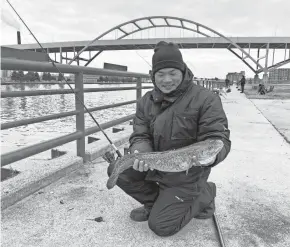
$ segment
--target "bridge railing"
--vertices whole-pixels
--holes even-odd
[[[75,109],[76,110],[33,118],[23,119],[1,124],[1,129],[3,130],[17,127],[70,116],[76,116],[76,131],[72,133],[63,136],[39,143],[1,155],[1,166],[3,166],[48,150],[72,141],[77,141],[77,155],[85,158],[85,136],[101,131],[99,127],[85,128],[85,115],[87,112],[79,101],[78,99],[84,102],[84,93],[93,92],[121,91],[128,90],[136,90],[136,100],[128,101],[115,104],[99,106],[98,107],[88,108],[89,113],[97,111],[136,103],[138,98],[142,97],[142,89],[149,89],[154,87],[148,86],[142,87],[142,78],[149,78],[149,75],[140,73],[127,72],[107,70],[87,67],[61,64],[57,64],[58,69],[63,73],[74,74],[75,80],[75,87],[73,91],[69,89],[49,90],[15,91],[5,92],[1,91],[1,98],[12,97],[37,96],[43,95],[64,94],[75,94]],[[137,78],[136,86],[132,87],[118,87],[96,88],[83,88],[83,74],[95,75],[115,76]],[[50,72],[58,73],[57,69],[53,67],[51,63],[45,62],[37,62],[13,59],[11,58],[3,58],[1,61],[1,70],[20,70],[27,71]],[[107,129],[130,120],[134,118],[134,114],[104,123],[100,125],[103,129]]]
[[[76,131],[72,133],[56,138],[13,151],[1,155],[1,167],[23,159],[40,153],[56,147],[73,141],[77,141],[76,154],[85,160],[85,147],[86,149],[85,137],[101,130],[98,126],[89,128],[85,128],[85,115],[87,112],[78,99],[84,102],[84,93],[93,92],[123,91],[126,90],[136,90],[136,100],[113,104],[88,108],[89,113],[97,111],[136,103],[138,99],[142,96],[142,89],[150,89],[154,86],[148,86],[142,87],[142,78],[149,79],[149,75],[145,74],[130,72],[117,71],[80,66],[76,66],[63,64],[57,64],[58,69],[63,73],[74,74],[75,80],[75,87],[73,91],[69,89],[49,90],[17,91],[1,92],[1,98],[14,97],[37,96],[44,95],[67,94],[75,94],[75,110],[33,118],[23,119],[1,124],[1,130],[9,129],[25,125],[71,116],[76,116]],[[136,87],[119,87],[97,88],[83,88],[83,74],[92,75],[109,76],[132,77],[137,78]],[[57,69],[47,62],[38,62],[14,59],[10,58],[1,58],[1,70],[20,70],[27,71],[50,72],[58,73]],[[104,123],[100,125],[103,129],[107,129],[119,124],[126,122],[133,119],[134,114],[133,114],[111,121]],[[204,79],[195,79],[195,83],[203,86],[211,90],[216,87],[224,81],[219,81]]]

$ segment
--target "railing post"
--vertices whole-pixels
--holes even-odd
[[[77,131],[81,131],[83,134],[81,138],[77,140],[77,156],[79,156],[85,159],[85,118],[84,113],[85,111],[83,105],[79,102],[78,98],[79,99],[83,102],[84,102],[83,82],[83,73],[81,72],[76,74],[75,75],[75,89],[78,89],[79,91],[75,93],[75,104],[76,108],[79,112],[76,116],[76,129]]]
[[[137,80],[136,87],[138,87],[136,90],[136,100],[139,100],[142,96],[142,84],[141,77],[138,77]]]

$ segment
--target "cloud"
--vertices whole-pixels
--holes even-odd
[[[90,0],[75,1],[67,0],[52,1],[48,0],[28,0],[23,5],[23,0],[13,0],[12,4],[41,42],[92,40],[109,29],[122,23],[145,16],[162,15],[180,17],[194,21],[207,26],[227,36],[290,36],[289,19],[290,0],[245,0],[241,1],[235,0],[184,0],[180,1],[172,0],[130,0],[125,1],[113,0],[100,1]],[[186,60],[191,63],[194,71],[202,76],[221,77],[225,75],[227,71],[238,71],[243,70],[250,71],[245,64],[228,51],[212,49],[187,49],[182,51]],[[120,51],[116,52],[103,52],[91,65],[102,67],[103,61],[128,65],[130,71],[148,72],[148,64],[134,51]],[[165,30],[161,28],[137,33],[128,38],[133,38],[163,37],[181,36],[183,35],[193,37],[197,34],[172,28]],[[2,37],[2,44],[16,44],[16,38],[15,29],[1,28],[5,33]],[[25,28],[21,23],[22,42],[35,43]],[[150,62],[153,51],[137,51]],[[114,39],[118,32],[112,32],[106,39]]]
[[[20,29],[20,20],[19,22],[18,18],[14,12],[12,11],[10,6],[8,6],[8,4],[2,0],[1,5],[1,20],[6,24],[14,28],[19,31]]]

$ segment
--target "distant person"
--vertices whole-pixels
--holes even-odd
[[[245,76],[243,75],[240,81],[241,88],[241,92],[239,93],[243,93],[244,92],[244,88],[246,81]]]
[[[137,108],[133,124],[133,132],[129,139],[130,147],[130,153],[161,152],[181,148],[210,138],[223,140],[224,147],[217,156],[202,167],[193,167],[189,169],[188,174],[184,172],[164,172],[156,170],[150,170],[144,161],[136,159],[133,166],[121,173],[117,181],[117,186],[140,203],[142,206],[132,210],[130,216],[132,220],[138,222],[147,221],[150,229],[159,236],[171,236],[178,232],[194,218],[203,219],[211,218],[215,211],[216,184],[207,180],[212,168],[218,164],[226,158],[231,149],[230,132],[228,128],[228,121],[220,97],[209,90],[192,82],[193,74],[184,62],[181,53],[176,44],[160,41],[154,50],[152,61],[152,81],[154,85],[154,89],[146,93],[137,103]],[[110,164],[108,171],[109,177],[113,168]]]
[[[263,84],[259,84],[258,90],[258,94],[263,95],[265,95],[266,94],[266,90],[264,85]]]
[[[230,80],[228,79],[225,80],[226,88],[228,88],[230,84]]]

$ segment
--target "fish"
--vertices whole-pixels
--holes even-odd
[[[144,164],[147,164],[149,169],[154,170],[165,172],[181,172],[186,171],[186,175],[189,169],[194,166],[205,166],[211,162],[222,149],[224,145],[223,141],[218,139],[207,139],[207,140],[198,142],[178,149],[159,152],[136,153],[128,154],[119,158],[115,159],[111,164],[113,167],[112,173],[107,181],[106,187],[111,190],[116,184],[118,178],[121,173],[127,169],[133,166],[135,159],[137,159],[140,161],[144,161]],[[199,163],[194,162],[195,158]]]

